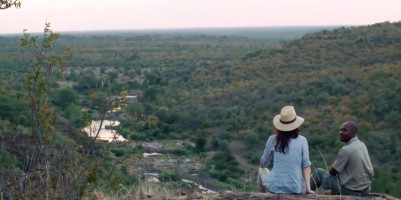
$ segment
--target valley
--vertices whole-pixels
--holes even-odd
[[[234,191],[249,192],[256,191],[255,174],[267,137],[273,133],[272,119],[283,105],[295,105],[298,113],[306,119],[301,131],[308,140],[313,167],[325,167],[332,164],[338,150],[342,145],[338,137],[339,126],[345,121],[352,120],[359,123],[359,138],[367,145],[375,170],[372,191],[390,194],[400,198],[401,172],[401,138],[398,131],[401,126],[401,57],[400,50],[401,24],[384,22],[368,26],[354,27],[330,27],[270,30],[198,30],[179,32],[155,32],[137,33],[129,32],[63,33],[47,53],[63,56],[67,45],[74,55],[60,59],[63,65],[53,71],[47,82],[47,94],[40,88],[35,91],[45,104],[37,110],[30,80],[37,72],[33,66],[38,66],[36,57],[27,49],[15,52],[20,36],[0,36],[0,138],[3,142],[0,148],[0,158],[7,160],[0,165],[0,175],[10,186],[0,185],[0,189],[6,194],[18,191],[20,186],[12,181],[16,178],[25,184],[27,191],[43,191],[28,182],[44,175],[45,169],[54,173],[48,180],[60,180],[51,182],[42,188],[57,188],[66,195],[78,195],[99,188],[106,192],[121,191],[121,186],[128,187],[147,180],[182,186],[182,179],[193,181],[213,191]],[[89,138],[82,130],[94,121],[103,120],[118,120],[119,126],[106,126],[118,133],[124,142],[106,142]],[[67,176],[74,188],[64,187],[61,183]],[[22,179],[21,171],[31,175],[32,179]],[[32,113],[43,117],[36,121]],[[41,195],[39,192],[23,195]]]

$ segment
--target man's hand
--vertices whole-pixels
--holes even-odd
[[[334,176],[339,173],[337,171],[334,167],[333,168],[332,166],[329,170],[329,173]]]

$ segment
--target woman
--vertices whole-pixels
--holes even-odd
[[[310,167],[311,163],[309,157],[308,144],[306,138],[303,136],[299,135],[299,127],[305,120],[301,117],[297,116],[293,106],[286,106],[282,108],[280,115],[276,115],[273,120],[273,123],[275,127],[275,134],[269,137],[262,157],[258,176],[259,192],[263,192],[267,190],[273,193],[302,194],[314,194],[310,187]],[[272,156],[274,160],[271,172],[266,168],[269,164]]]

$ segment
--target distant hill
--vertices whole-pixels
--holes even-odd
[[[238,36],[250,38],[265,39],[297,39],[308,33],[317,32],[323,30],[333,30],[342,26],[278,26],[276,27],[237,27],[215,28],[194,28],[160,29],[127,30],[120,30],[112,31],[114,30],[104,31],[86,31],[78,32],[80,31],[70,32],[62,32],[62,34],[67,35],[77,35],[75,36],[92,35],[104,36],[106,35],[121,36],[144,35],[160,35],[181,36],[205,35],[214,36],[228,36],[226,37]]]

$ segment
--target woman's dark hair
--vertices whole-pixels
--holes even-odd
[[[278,133],[276,137],[275,151],[277,151],[285,154],[288,152],[288,148],[290,139],[297,138],[299,134],[299,130],[298,128],[291,131],[284,131],[278,130]]]

